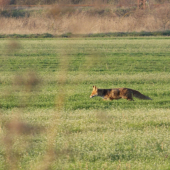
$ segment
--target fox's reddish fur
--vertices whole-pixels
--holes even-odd
[[[109,99],[111,100],[115,99],[119,99],[123,98],[128,100],[133,101],[133,96],[140,99],[151,100],[153,100],[147,96],[146,96],[142,94],[138,91],[132,89],[126,88],[122,88],[106,89],[99,89],[95,86],[93,86],[93,90],[90,96],[90,98],[97,96],[99,96],[105,99]]]

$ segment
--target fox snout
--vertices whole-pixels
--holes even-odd
[[[91,96],[90,94],[90,98],[93,98],[92,94]]]
[[[90,98],[92,98],[96,96],[98,95],[96,94],[92,94],[91,93]]]

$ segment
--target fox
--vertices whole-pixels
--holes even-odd
[[[95,86],[93,86],[93,88],[92,92],[90,96],[90,98],[92,98],[96,96],[102,97],[104,100],[108,100],[121,99],[121,98],[126,99],[129,101],[134,101],[133,98],[133,96],[140,99],[149,100],[153,100],[150,97],[146,96],[145,95],[140,93],[139,91],[127,88],[121,88],[105,89],[99,89]]]

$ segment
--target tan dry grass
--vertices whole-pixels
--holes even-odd
[[[100,10],[103,10],[98,8],[91,10],[73,10],[66,8],[62,9],[56,6],[56,10],[52,9],[47,9],[50,11],[46,11],[42,14],[28,17],[19,18],[15,18],[9,17],[11,18],[0,17],[0,34],[41,34],[46,33],[57,34],[61,34],[70,32],[74,34],[86,34],[95,33],[118,32],[130,32],[137,31],[135,32],[146,31],[155,31],[162,30],[170,28],[168,11],[170,11],[170,7],[166,7],[167,15],[162,12],[162,6],[160,10],[156,9],[155,11],[133,11],[127,14],[122,16],[118,16],[113,10],[109,9],[110,11],[108,13],[100,14]],[[157,11],[159,11],[161,15],[158,17]],[[108,9],[103,9],[104,11]],[[167,21],[163,23],[163,21]]]
[[[0,18],[0,25],[1,27],[0,34],[41,34],[46,33],[57,34],[61,34],[65,33],[70,32],[74,34],[84,34],[95,33],[112,32],[116,32],[147,31],[154,31],[159,30],[159,26],[152,16],[148,16],[144,18],[139,21],[133,18],[134,17],[122,18],[118,18],[118,17],[113,19],[108,17],[88,16],[81,14],[80,15],[76,15],[69,17],[64,16],[64,17],[55,20],[55,19],[40,18],[40,17],[35,18],[29,17],[31,18],[18,18],[20,19],[12,18]]]

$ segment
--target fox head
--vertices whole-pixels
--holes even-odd
[[[93,88],[92,92],[90,96],[90,98],[92,98],[98,95],[98,88],[95,86],[93,86]]]

